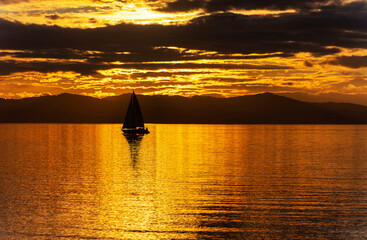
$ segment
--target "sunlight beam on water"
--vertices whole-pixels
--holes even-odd
[[[152,134],[137,138],[129,138],[121,134],[120,124],[2,124],[0,128],[0,236],[9,239],[91,238],[96,239],[201,239],[205,238],[256,239],[312,239],[317,238],[340,239],[356,239],[365,237],[367,213],[366,209],[367,167],[366,159],[367,127],[363,125],[206,125],[147,124]]]

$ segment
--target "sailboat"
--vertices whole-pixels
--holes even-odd
[[[129,105],[126,113],[125,118],[123,125],[122,130],[125,134],[146,134],[150,133],[146,127],[145,129],[143,118],[139,104],[139,103],[134,91],[133,92],[131,96]]]

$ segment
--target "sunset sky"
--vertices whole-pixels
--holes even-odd
[[[157,94],[190,96],[197,95],[221,96],[226,97],[266,92],[279,93],[297,93],[320,94],[324,93],[367,94],[367,1],[319,0],[169,0],[165,1],[145,0],[138,1],[120,0],[0,0],[0,98],[19,98],[66,92],[100,97],[118,95],[134,90],[141,94]]]

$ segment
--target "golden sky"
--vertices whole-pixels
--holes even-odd
[[[228,97],[266,92],[281,93],[301,93],[316,94],[329,93],[352,94],[367,94],[367,1],[300,0],[266,0],[256,1],[234,0],[169,0],[165,1],[83,0],[0,0],[0,98],[17,98],[61,93],[65,92],[100,97],[122,94],[133,90],[141,94],[196,95],[207,95]]]

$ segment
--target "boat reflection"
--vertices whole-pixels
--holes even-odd
[[[123,135],[126,139],[129,145],[130,153],[130,155],[132,162],[133,167],[135,168],[138,160],[139,154],[140,145],[144,135],[134,134],[123,134]]]

